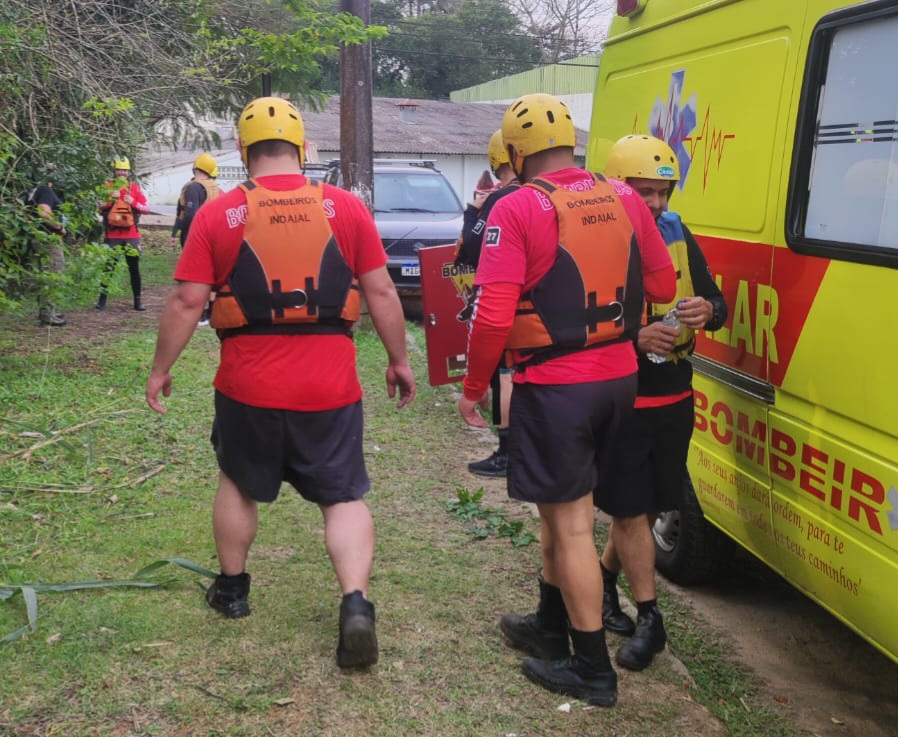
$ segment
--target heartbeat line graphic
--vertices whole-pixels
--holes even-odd
[[[712,161],[716,157],[716,164],[718,170],[723,160],[726,142],[736,138],[735,134],[729,134],[711,126],[711,105],[707,106],[701,133],[694,137],[688,136],[681,139],[684,144],[689,145],[691,159],[695,161],[695,152],[699,145],[703,143],[703,191],[707,189],[708,174]]]
[[[703,155],[703,192],[707,189],[708,179],[712,161],[716,160],[716,169],[721,167],[727,141],[737,137],[712,126],[711,105],[707,105],[701,132],[693,136],[697,122],[697,93],[693,93],[684,103],[683,96],[685,69],[672,72],[666,100],[658,96],[652,108],[648,129],[650,134],[667,142],[677,156],[680,170],[680,179],[676,186],[683,190],[697,151]],[[633,131],[638,133],[638,115],[634,120]]]

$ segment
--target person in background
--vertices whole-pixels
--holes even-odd
[[[67,235],[64,220],[61,212],[62,202],[53,188],[53,183],[49,181],[36,187],[29,192],[26,203],[40,219],[41,235],[32,238],[32,247],[38,259],[42,271],[54,273],[62,273],[65,267],[65,259],[62,239]],[[38,291],[39,321],[42,326],[61,327],[67,324],[64,314],[59,310],[52,297],[50,286],[42,285]]]
[[[204,152],[196,157],[193,164],[193,178],[183,186],[178,201],[175,221],[171,233],[172,245],[179,244],[183,248],[193,219],[199,209],[205,202],[216,199],[221,193],[215,180],[218,175],[218,168],[216,160],[211,154]],[[210,301],[200,317],[199,326],[208,326],[213,301]]]
[[[677,294],[670,300],[648,300],[645,323],[635,337],[638,359],[638,387],[634,411],[621,430],[608,473],[595,492],[595,504],[613,517],[606,546],[600,560],[604,584],[603,621],[607,630],[632,638],[616,650],[616,663],[630,670],[644,670],[666,643],[666,633],[657,603],[654,574],[655,550],[651,528],[658,513],[678,509],[682,500],[688,451],[694,423],[691,356],[697,330],[718,330],[727,319],[727,306],[696,240],[677,214],[668,210],[669,199],[679,178],[679,165],[673,150],[663,140],[645,135],[629,135],[616,142],[609,154],[605,175],[625,182],[645,201],[668,248],[677,276]],[[623,567],[638,607],[636,624],[621,610],[617,589],[617,575]],[[665,325],[662,318],[670,312],[679,325]]]
[[[479,264],[486,223],[493,206],[502,198],[515,191],[520,185],[515,172],[511,166],[502,138],[502,130],[497,130],[489,140],[487,150],[490,166],[499,183],[490,191],[478,190],[464,212],[464,223],[455,263],[469,266],[476,270]],[[490,385],[492,392],[492,420],[497,430],[499,446],[488,458],[468,464],[468,470],[475,474],[490,477],[505,477],[507,472],[509,410],[513,385],[511,369],[502,360],[491,378]]]
[[[274,502],[284,480],[322,510],[325,542],[341,591],[337,664],[344,668],[373,665],[379,659],[374,606],[367,597],[374,550],[374,523],[363,497],[370,488],[363,451],[362,394],[351,327],[359,317],[362,296],[388,356],[386,379],[389,397],[399,392],[398,407],[407,406],[415,396],[415,383],[408,357],[402,304],[386,268],[387,258],[371,214],[359,198],[348,191],[307,179],[302,173],[304,128],[300,112],[287,100],[268,96],[248,103],[238,121],[238,145],[251,179],[198,210],[174,274],[176,283],[164,306],[152,369],[145,390],[149,407],[164,414],[158,395],[172,393],[172,367],[192,335],[213,287],[217,292],[210,322],[221,338],[220,364],[215,379],[215,415],[211,438],[220,470],[213,515],[213,528],[221,571],[205,594],[208,605],[228,619],[249,616],[250,577],[245,564],[258,527],[258,504]]]
[[[594,538],[593,492],[609,459],[615,434],[632,408],[636,393],[636,356],[630,335],[639,325],[644,293],[653,301],[665,302],[675,295],[675,275],[668,253],[642,200],[628,187],[618,187],[574,165],[575,128],[566,105],[549,94],[530,94],[513,101],[503,116],[502,135],[511,164],[524,186],[496,204],[489,217],[475,286],[479,288],[470,325],[467,371],[459,404],[460,415],[472,426],[486,426],[476,409],[504,349],[509,351],[515,369],[509,428],[508,496],[536,504],[539,513],[542,560],[539,608],[531,615],[503,614],[498,627],[513,646],[535,655],[523,662],[523,674],[544,688],[602,706],[612,706],[617,700],[617,675],[610,661],[602,620],[602,580]]]
[[[140,215],[151,212],[145,196],[137,182],[130,180],[131,166],[128,157],[120,157],[113,162],[114,177],[103,184],[103,195],[99,205],[104,227],[104,242],[109,248],[110,252],[102,279],[96,309],[105,311],[107,303],[108,285],[120,257],[123,253],[128,267],[133,300],[133,309],[139,311],[146,309],[142,301],[142,287],[140,269],[141,235],[138,226]]]

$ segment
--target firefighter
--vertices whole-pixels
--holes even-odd
[[[238,121],[239,146],[251,179],[201,208],[195,217],[175,271],[176,283],[164,307],[152,370],[147,380],[146,399],[152,410],[165,413],[158,396],[171,394],[171,368],[188,342],[213,288],[217,291],[211,322],[221,338],[221,361],[215,380],[215,415],[211,439],[221,468],[212,521],[221,571],[206,593],[207,604],[226,618],[249,616],[250,575],[246,570],[247,557],[258,527],[258,504],[274,502],[284,480],[323,511],[325,545],[343,595],[339,613],[338,665],[345,668],[370,666],[378,660],[374,605],[367,598],[374,548],[374,525],[364,497],[370,486],[364,460],[362,398],[351,331],[363,296],[388,356],[386,378],[388,393],[402,407],[414,400],[415,384],[407,353],[404,319],[399,297],[386,269],[386,256],[371,215],[361,200],[347,191],[308,179],[302,175],[304,128],[300,113],[288,100],[267,96],[248,103]]]
[[[540,515],[542,556],[539,608],[531,615],[504,614],[498,625],[511,644],[534,655],[523,662],[523,674],[544,688],[602,706],[613,706],[617,697],[617,675],[610,661],[602,621],[602,580],[593,535],[594,514],[592,494],[608,457],[617,428],[631,410],[636,391],[636,356],[629,334],[639,325],[644,289],[653,301],[668,301],[674,294],[675,277],[668,253],[642,200],[628,188],[618,191],[611,183],[574,165],[575,128],[566,105],[549,94],[530,94],[515,100],[504,113],[501,131],[512,167],[525,185],[496,204],[489,217],[475,285],[479,287],[469,335],[468,369],[458,409],[471,426],[487,425],[476,409],[502,353],[506,348],[515,371],[509,423],[508,495],[513,499],[536,504]]]
[[[610,149],[605,175],[626,182],[646,203],[668,248],[677,276],[676,296],[671,300],[649,300],[646,307],[646,322],[640,327],[636,341],[638,360],[638,386],[634,412],[621,431],[612,466],[595,493],[596,505],[613,517],[608,540],[600,561],[604,583],[603,618],[606,629],[631,638],[616,651],[616,663],[632,671],[649,667],[655,655],[665,647],[666,633],[656,599],[654,572],[655,550],[651,527],[659,513],[679,509],[687,471],[686,464],[694,418],[691,356],[697,330],[718,330],[727,318],[727,305],[711,274],[698,243],[676,213],[668,211],[669,199],[680,177],[678,160],[667,142],[647,135],[627,135]],[[616,584],[621,567],[626,575],[638,607],[636,624],[621,610]],[[670,313],[671,324],[665,324],[664,316]]]
[[[215,180],[218,175],[218,168],[216,160],[211,154],[204,152],[196,157],[193,164],[193,178],[183,186],[179,196],[176,213],[171,235],[173,246],[179,243],[182,249],[186,240],[190,226],[196,213],[205,202],[216,199],[221,193]],[[211,299],[200,318],[198,326],[208,326],[212,305]]]
[[[104,183],[104,196],[99,205],[104,227],[104,242],[109,249],[109,254],[101,281],[100,292],[96,308],[100,310],[106,310],[108,286],[119,259],[123,253],[128,267],[133,299],[133,309],[139,311],[146,310],[141,298],[142,284],[140,269],[141,237],[138,225],[140,215],[152,212],[138,183],[130,179],[131,165],[128,157],[120,157],[112,162],[114,177]]]
[[[177,241],[183,249],[191,223],[200,206],[207,201],[216,199],[221,193],[215,180],[218,175],[218,167],[215,159],[211,154],[203,152],[195,158],[192,171],[193,177],[182,187],[179,197],[175,220],[171,234],[173,246]]]
[[[493,207],[500,199],[515,191],[520,185],[503,142],[501,130],[497,130],[489,140],[487,150],[490,166],[499,183],[491,192],[477,192],[465,211],[463,229],[455,263],[470,266],[476,270],[479,263],[486,222]],[[492,420],[497,430],[499,444],[497,449],[486,459],[468,464],[468,470],[472,473],[489,477],[505,477],[507,472],[508,420],[512,388],[511,371],[502,361],[492,376],[490,384],[492,392]]]

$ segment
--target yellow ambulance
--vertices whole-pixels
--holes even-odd
[[[620,0],[600,65],[587,158],[589,168],[602,172],[609,147],[623,134],[648,133],[667,140],[679,158],[681,178],[670,203],[696,235],[729,305],[730,319],[722,331],[700,334],[695,358],[695,426],[683,509],[660,518],[655,528],[658,569],[672,580],[688,583],[709,575],[735,540],[893,659],[898,661],[898,277],[898,0],[879,0],[850,4],[836,0]]]

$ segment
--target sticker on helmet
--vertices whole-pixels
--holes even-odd
[[[499,244],[501,232],[501,228],[497,226],[487,228],[484,239],[484,245],[487,247],[491,247],[498,246]]]
[[[667,178],[672,178],[675,176],[674,169],[669,166],[661,166],[656,169],[656,173],[662,178],[669,179]]]

